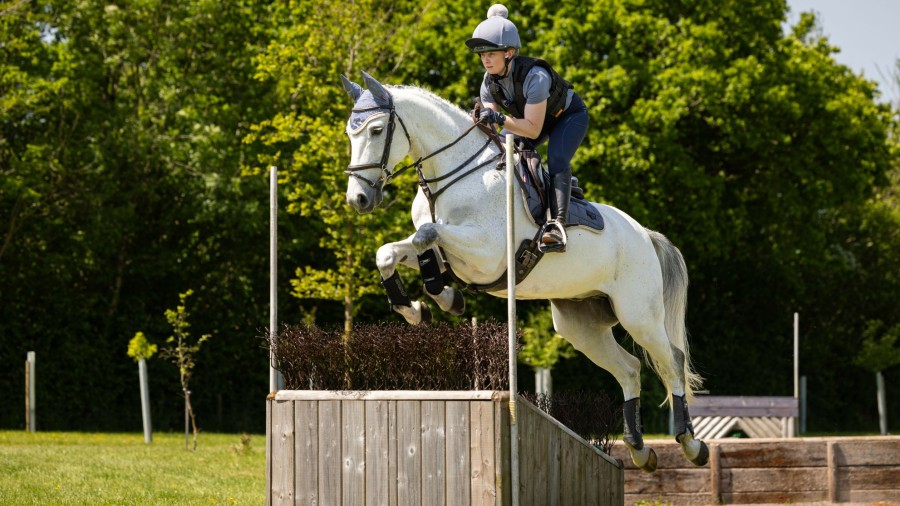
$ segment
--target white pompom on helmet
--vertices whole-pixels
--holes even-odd
[[[466,45],[475,53],[503,50],[513,48],[517,49],[522,48],[517,28],[508,18],[508,9],[501,4],[493,4],[488,11],[487,19],[479,24],[474,31],[472,37],[466,41]]]

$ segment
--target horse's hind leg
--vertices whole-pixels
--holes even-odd
[[[640,304],[633,302],[625,304],[616,304],[618,316],[622,325],[635,341],[648,353],[656,371],[664,383],[671,396],[676,425],[676,439],[680,444],[685,455],[694,465],[703,466],[708,460],[708,449],[706,444],[694,438],[685,396],[684,353],[670,342],[664,324],[661,301],[657,304]],[[639,308],[646,309],[642,313]]]
[[[617,343],[611,329],[617,322],[607,299],[598,298],[582,300],[551,300],[554,325],[558,333],[597,365],[611,373],[620,384],[625,399],[624,412],[625,435],[622,440],[628,447],[635,465],[647,472],[653,472],[657,465],[657,457],[655,451],[644,445],[640,417],[640,360],[629,353]]]

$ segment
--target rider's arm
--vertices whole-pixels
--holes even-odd
[[[547,100],[533,104],[526,104],[524,112],[524,118],[520,119],[508,115],[503,125],[503,128],[515,134],[532,139],[536,139],[541,132],[546,114]],[[497,110],[496,104],[485,104],[485,106]]]

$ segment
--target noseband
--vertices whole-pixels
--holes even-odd
[[[352,109],[351,113],[358,113],[388,109],[389,115],[386,140],[383,153],[380,162],[353,165],[349,165],[344,173],[363,181],[370,187],[380,191],[383,187],[391,182],[399,174],[412,166],[408,166],[392,172],[387,167],[388,158],[390,154],[393,135],[395,127],[395,118],[399,121],[408,141],[411,145],[410,137],[403,121],[396,112],[392,97],[389,94],[389,102],[388,106],[378,106],[361,109]],[[380,168],[382,173],[378,180],[372,181],[356,172],[372,168]]]

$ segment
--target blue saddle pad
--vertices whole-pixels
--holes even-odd
[[[525,156],[520,156],[517,165],[518,178],[526,201],[526,205],[536,224],[541,226],[547,222],[546,204],[547,200],[547,190],[550,186],[548,173],[544,170],[537,153],[533,152],[525,152]],[[585,226],[599,231],[604,229],[604,220],[598,209],[585,199],[583,190],[577,186],[577,178],[572,177],[572,194],[569,209],[567,228],[575,226]],[[523,165],[530,157],[532,161],[532,171]],[[535,181],[535,172],[542,181]],[[537,157],[536,164],[533,157]]]

